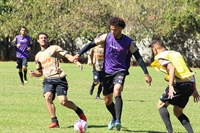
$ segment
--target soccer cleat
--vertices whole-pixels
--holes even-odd
[[[24,79],[24,83],[27,83],[29,81],[25,80]]]
[[[83,114],[85,113],[82,113],[78,115],[80,119],[85,120],[83,121],[87,122],[87,119],[85,115]]]
[[[91,96],[93,93],[94,87],[92,85],[89,92]]]
[[[58,123],[57,122],[53,122],[48,126],[46,127],[49,128],[59,128],[60,127]]]
[[[24,85],[24,82],[21,82],[21,85]]]
[[[102,99],[98,96],[96,96],[97,101],[98,100],[100,100]]]
[[[122,123],[116,122],[115,125],[117,131],[120,131],[121,127],[122,127],[121,124]]]
[[[108,125],[108,129],[111,130],[112,130],[115,124],[115,120],[113,118]]]

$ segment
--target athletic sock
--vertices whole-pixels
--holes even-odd
[[[56,116],[51,118],[52,122],[56,122],[58,125],[58,121]]]
[[[20,79],[22,83],[24,83],[23,78],[23,73],[22,72],[18,72],[19,74]]]
[[[188,118],[185,114],[183,114],[179,116],[178,119],[187,131],[189,133],[194,133],[191,125],[190,126],[190,122]]]
[[[115,102],[116,100],[115,105],[116,119],[117,121],[118,119],[120,123],[122,111],[123,103],[121,96],[117,96],[116,98],[115,96]]]
[[[103,85],[99,84],[97,93],[97,97],[100,97],[100,94],[102,90],[102,86]]]
[[[26,77],[27,73],[27,70],[24,70],[24,80],[27,80],[27,75]]]
[[[83,110],[78,107],[77,106],[77,110],[75,111],[78,115],[84,112],[83,111]]]
[[[173,131],[173,130],[170,119],[170,115],[166,107],[161,107],[159,110],[160,115],[165,125],[168,132],[168,133],[172,133]]]
[[[106,105],[106,107],[111,114],[114,120],[116,120],[115,108],[115,104],[113,102],[109,105]]]

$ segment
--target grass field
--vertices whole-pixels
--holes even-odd
[[[73,126],[74,122],[79,119],[73,111],[65,108],[59,104],[57,98],[55,101],[57,115],[61,128],[57,129],[48,129],[45,127],[51,123],[50,117],[47,112],[42,92],[42,82],[41,78],[30,78],[28,75],[28,83],[23,86],[21,86],[17,70],[15,67],[15,62],[0,62],[0,132],[3,133],[75,133]],[[122,117],[122,126],[121,133],[129,132],[132,133],[166,133],[165,127],[158,113],[156,106],[158,99],[168,83],[163,80],[165,75],[150,68],[148,68],[153,80],[151,87],[145,83],[143,73],[140,67],[130,67],[130,76],[127,76],[122,96],[123,96],[124,103]],[[73,101],[84,110],[88,120],[88,128],[87,133],[115,133],[116,131],[106,129],[111,117],[104,104],[103,100],[96,100],[95,95],[97,90],[97,86],[92,97],[89,93],[90,86],[92,82],[92,67],[85,65],[83,71],[80,71],[76,65],[72,64],[66,64],[62,63],[61,65],[67,74],[67,78],[69,85],[68,98]],[[200,133],[200,111],[199,113],[200,103],[194,103],[192,96],[185,110],[185,114],[190,118],[190,121],[194,129],[195,133]],[[172,113],[172,108],[170,105],[169,110],[171,113],[171,120],[173,124],[174,130],[177,133],[185,133],[186,131]],[[194,69],[196,72],[197,87],[200,92],[200,69]],[[32,69],[35,70],[35,65],[33,62],[29,62],[28,70]]]

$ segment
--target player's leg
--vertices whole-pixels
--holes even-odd
[[[47,92],[44,94],[46,105],[46,107],[51,118],[52,124],[51,124],[48,126],[46,127],[50,128],[54,128],[59,127],[59,125],[58,120],[56,116],[56,112],[54,111],[56,111],[55,106],[53,102],[53,100],[55,96],[56,95],[51,92]]]
[[[27,58],[23,58],[22,61],[22,66],[24,74],[24,83],[28,82],[27,81],[27,73],[28,59]]]
[[[67,97],[68,84],[66,79],[65,77],[57,80],[58,84],[56,88],[56,92],[58,97],[58,99],[61,105],[62,105],[70,109],[74,110],[79,117],[81,119],[85,121],[87,121],[86,116],[84,114],[83,110],[77,106],[74,102],[68,100]]]
[[[56,111],[55,106],[53,102],[53,101],[55,98],[55,91],[54,91],[55,89],[53,85],[51,84],[49,80],[44,80],[43,83],[43,90],[46,106],[47,110],[51,118],[52,123],[48,126],[46,127],[50,128],[54,128],[59,127],[58,119],[57,119],[56,115]]]
[[[18,73],[21,81],[21,84],[24,85],[23,77],[22,68],[22,59],[21,58],[17,58],[16,61],[17,65],[16,63],[16,68],[18,69]]]
[[[99,84],[97,92],[96,99],[101,99],[100,96],[100,94],[102,90],[102,79],[101,81],[102,78],[101,73],[102,75],[102,71],[97,71],[96,75],[96,79],[94,79],[95,82]]]
[[[115,84],[114,88],[114,92],[113,95],[114,93],[115,103],[115,110],[116,116],[115,125],[117,130],[119,131],[121,128],[121,117],[123,105],[123,101],[121,97],[121,95],[122,85],[120,84]]]
[[[120,130],[121,128],[121,117],[123,106],[123,102],[121,94],[123,86],[122,86],[124,83],[124,81],[126,74],[125,72],[121,72],[117,74],[114,79],[114,90],[113,94],[115,99],[115,106],[116,118],[115,125],[117,130]]]
[[[188,133],[194,133],[194,132],[191,125],[189,120],[187,116],[183,113],[183,108],[177,107],[179,106],[174,106],[174,115],[177,117],[180,122],[184,127]]]
[[[189,100],[190,95],[191,96],[193,92],[193,88],[191,88],[192,83],[177,83],[176,85],[176,89],[180,90],[179,91],[180,97],[178,101],[177,101],[175,106],[174,107],[174,114],[178,119],[180,122],[184,127],[188,133],[192,133],[194,132],[190,123],[189,119],[183,112],[183,110],[187,104]]]
[[[170,115],[167,108],[169,104],[163,102],[159,100],[158,104],[157,105],[159,113],[165,125],[167,132],[168,133],[173,133],[173,130],[170,118]]]
[[[99,83],[98,89],[96,97],[96,99],[100,99],[99,100],[101,99],[100,96],[100,95],[102,91],[102,83]]]
[[[97,75],[97,71],[95,70],[93,70],[93,82],[91,86],[89,91],[90,95],[92,95],[95,87],[98,83],[97,81],[96,83]]]
[[[113,101],[113,80],[114,76],[105,76],[103,79],[103,88],[104,86],[103,92],[104,98],[104,102],[108,111],[109,111],[112,116],[112,120],[109,122],[108,127],[109,130],[113,129],[115,122],[116,118],[115,109],[115,105]]]

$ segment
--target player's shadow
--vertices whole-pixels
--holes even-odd
[[[107,125],[88,125],[88,128],[103,128],[107,127]],[[69,126],[66,128],[75,128],[73,126]]]
[[[130,130],[125,127],[124,127],[120,130],[123,131],[128,132],[132,133],[130,132],[135,133],[167,133],[165,132],[155,131],[141,130]],[[108,126],[106,125],[88,125],[88,128],[105,128]],[[75,128],[73,126],[69,126],[66,128]],[[175,132],[178,133],[185,133],[183,132]]]

